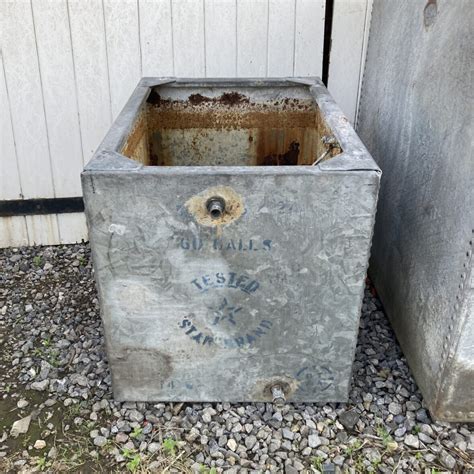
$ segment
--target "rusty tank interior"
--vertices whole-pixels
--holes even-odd
[[[258,89],[217,87],[185,90],[166,86],[160,86],[152,89],[146,102],[143,106],[121,151],[126,156],[148,166],[271,166],[308,165],[331,158],[341,152],[341,148],[330,132],[321,115],[317,104],[303,87],[280,87],[261,95]]]

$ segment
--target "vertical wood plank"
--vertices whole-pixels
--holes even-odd
[[[83,149],[85,162],[89,160],[106,133],[111,123],[112,116],[109,85],[104,23],[102,4],[101,0],[68,0],[73,53],[80,119]]]
[[[322,71],[324,36],[325,6],[325,0],[296,0],[295,25],[295,41],[294,76],[316,76],[321,77]]]
[[[365,58],[364,36],[369,24],[372,0],[334,0],[334,7],[332,33],[332,44],[327,87],[350,121],[354,123],[358,99],[360,82]]]
[[[80,173],[83,167],[83,161],[76,95],[74,81],[74,72],[66,2],[38,0],[33,0],[32,5],[34,23],[38,52],[40,73],[42,81],[45,113],[48,132],[52,169],[55,186],[55,195],[59,197],[76,196],[81,196]]]
[[[0,248],[17,247],[25,246],[29,245],[25,216],[14,216],[12,217],[0,217]]]
[[[47,215],[33,215],[25,216],[29,239],[29,245],[54,245],[59,243],[60,241],[58,226],[57,215],[53,214]]]
[[[86,221],[84,213],[72,213],[68,214],[57,214],[58,224],[58,228],[60,239],[59,243],[64,244],[76,243],[88,240],[88,233]]]
[[[161,77],[174,75],[173,52],[172,21],[172,15],[171,0],[139,0],[140,41],[141,47],[142,69],[142,76],[152,76]]]
[[[206,73],[208,77],[236,77],[237,73],[236,67],[237,63],[236,20],[236,0],[205,0],[205,25],[206,61]]]
[[[267,50],[268,28],[268,0],[238,0],[237,7],[237,75],[244,77],[264,77],[267,73]]]
[[[0,200],[13,199],[18,199],[22,197],[21,186],[18,169],[18,166],[13,131],[11,122],[10,107],[4,72],[3,58],[0,53]]]
[[[295,0],[269,0],[268,38],[268,76],[279,77],[292,76],[294,68],[295,22]]]
[[[206,77],[205,62],[204,8],[204,0],[172,0],[173,47],[174,57],[175,75],[179,77]]]
[[[104,12],[110,86],[112,113],[114,119],[122,109],[141,77],[139,33],[138,24],[138,8],[136,0],[104,0]]]
[[[2,49],[6,82],[8,88],[13,132],[15,140],[22,191],[25,198],[48,197],[54,197],[54,189],[52,177],[41,83],[39,71],[31,7],[30,2],[0,2],[0,30],[2,34]]]

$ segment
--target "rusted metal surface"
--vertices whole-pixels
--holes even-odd
[[[177,98],[153,88],[122,151],[124,155],[148,165],[175,166],[224,165],[272,166],[299,165],[311,165],[326,148],[321,139],[328,131],[317,106],[312,97],[279,97],[273,100],[254,100],[249,96],[233,91],[223,92],[216,97],[194,92]],[[334,146],[327,158],[340,153],[340,148]]]
[[[115,394],[119,400],[282,401],[342,401],[347,400],[380,174],[377,167],[319,80],[180,80],[157,87],[154,79],[143,79],[82,176],[92,250]],[[327,148],[329,135],[339,145],[316,166],[310,166]],[[150,144],[147,161],[143,164],[145,140]]]

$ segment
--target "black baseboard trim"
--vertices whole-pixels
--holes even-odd
[[[30,199],[8,200],[0,201],[0,217],[6,217],[30,215],[62,214],[65,213],[76,213],[84,211],[84,203],[82,197],[67,197],[63,198],[37,199]]]

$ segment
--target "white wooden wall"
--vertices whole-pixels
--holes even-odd
[[[221,77],[292,76],[322,75],[325,0],[0,0],[0,200],[81,196],[79,175],[141,76]],[[329,75],[329,88],[352,121],[355,117],[371,0],[335,0],[333,50]],[[83,213],[0,218],[0,247],[40,244],[70,243],[88,238]]]

